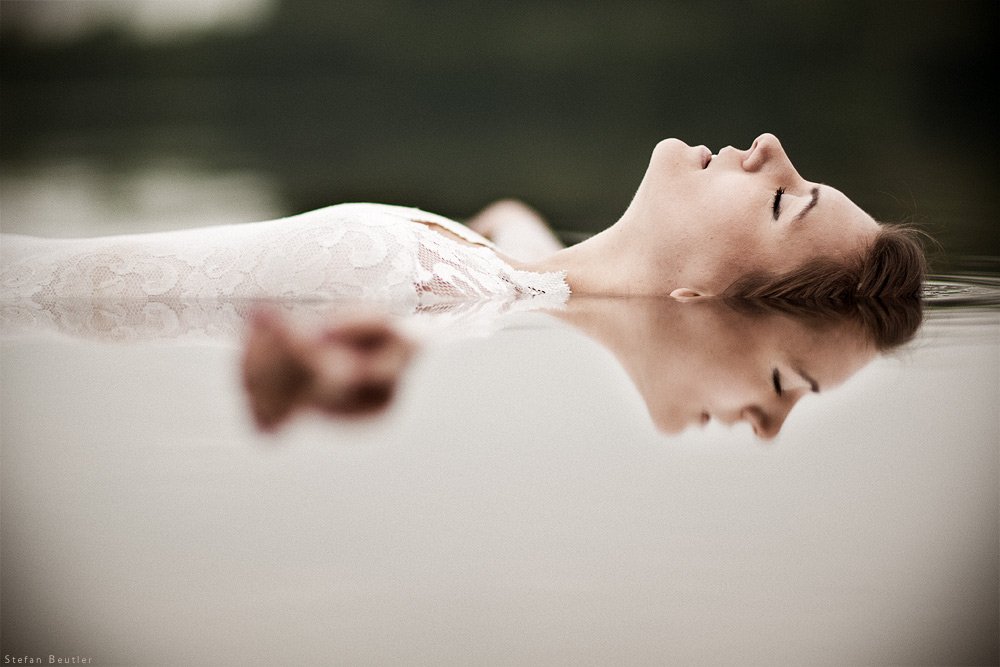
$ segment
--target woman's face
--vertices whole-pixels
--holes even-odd
[[[785,315],[744,315],[712,303],[680,304],[669,313],[674,329],[663,341],[666,351],[647,341],[642,376],[637,382],[658,427],[667,432],[677,432],[689,426],[715,421],[728,425],[743,422],[748,423],[758,437],[769,439],[777,435],[793,407],[806,395],[825,392],[839,385],[874,358],[876,352],[853,325],[846,321],[816,329]]]
[[[837,189],[805,180],[798,174],[775,135],[762,134],[747,151],[727,146],[714,155],[704,146],[691,147],[676,138],[659,142],[629,212],[643,220],[643,234],[654,244],[665,244],[698,261],[688,262],[684,275],[671,279],[701,294],[720,294],[737,279],[749,272],[763,270],[781,273],[793,269],[816,257],[845,258],[865,246],[878,230],[878,224]]]

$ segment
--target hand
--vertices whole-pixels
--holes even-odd
[[[553,254],[564,247],[539,213],[522,202],[511,199],[503,199],[489,205],[467,222],[467,226],[495,243],[500,252],[515,259],[527,262],[541,260]]]

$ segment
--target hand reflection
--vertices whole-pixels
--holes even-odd
[[[636,385],[657,428],[670,434],[714,419],[724,424],[748,423],[759,438],[776,437],[795,404],[808,393],[819,393],[839,385],[881,353],[912,338],[921,320],[920,302],[845,304],[797,304],[704,299],[681,301],[669,298],[573,298],[566,309],[552,313],[601,343],[614,355]],[[244,378],[255,420],[263,428],[272,430],[300,408],[314,408],[340,417],[377,414],[387,406],[416,346],[385,318],[368,316],[348,318],[311,333],[298,332],[273,314],[260,313],[253,318],[244,358]]]
[[[297,409],[314,408],[335,416],[352,417],[375,415],[389,406],[400,378],[415,346],[395,330],[384,317],[372,316],[357,316],[309,333],[297,332],[272,311],[259,311],[252,317],[243,360],[243,378],[255,420],[260,428],[267,430],[275,429]]]

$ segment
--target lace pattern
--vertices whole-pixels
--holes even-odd
[[[49,329],[86,337],[133,338],[158,337],[173,338],[195,331],[211,337],[239,331],[250,300],[350,300],[380,305],[396,314],[455,310],[455,304],[466,301],[516,302],[531,299],[535,308],[552,308],[564,303],[569,293],[563,274],[518,271],[500,259],[488,241],[452,221],[415,209],[372,204],[343,204],[275,221],[128,236],[65,240],[6,235],[2,238],[0,270],[0,324],[6,332]],[[455,240],[423,223],[438,225],[468,241]]]

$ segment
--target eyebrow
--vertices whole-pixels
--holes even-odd
[[[797,214],[793,220],[793,222],[801,220],[810,210],[816,206],[819,198],[819,187],[813,187],[811,190],[811,199],[802,210]]]
[[[813,393],[820,393],[820,388],[817,381],[813,378],[810,375],[800,368],[793,368],[794,372],[796,373],[804,380],[810,385],[810,388]]]

